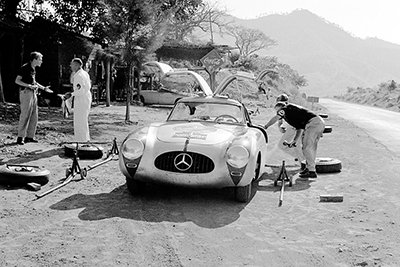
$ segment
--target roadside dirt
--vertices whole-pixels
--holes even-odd
[[[268,130],[269,137],[270,165],[279,165],[284,158],[287,162],[289,173],[294,176],[294,186],[285,190],[283,206],[278,208],[279,188],[273,186],[273,180],[277,175],[279,168],[271,168],[262,178],[250,203],[242,204],[233,201],[232,190],[198,190],[151,185],[142,196],[133,197],[128,193],[123,176],[119,170],[116,160],[90,171],[86,179],[71,183],[65,187],[36,201],[35,193],[22,188],[0,187],[0,266],[245,266],[400,266],[400,260],[400,201],[398,171],[400,166],[398,158],[357,127],[332,115],[325,121],[333,127],[333,132],[324,136],[320,142],[318,156],[337,158],[343,162],[342,173],[320,175],[316,180],[305,182],[297,181],[295,162],[276,149],[275,145],[280,136],[275,126]],[[38,144],[15,145],[18,113],[18,106],[8,106],[6,115],[4,105],[0,111],[0,166],[9,163],[24,163],[42,166],[51,171],[50,182],[41,189],[46,190],[59,182],[72,161],[65,157],[60,142],[72,140],[72,119],[63,120],[59,109],[41,108],[39,125],[37,134]],[[106,141],[105,148],[109,150],[113,137],[121,142],[128,132],[153,121],[166,120],[169,109],[131,106],[131,120],[135,123],[125,124],[125,107],[116,105],[109,107],[100,105],[92,109],[90,117],[90,128],[93,141]],[[344,195],[344,201],[340,203],[320,203],[319,196],[323,194]],[[272,110],[260,107],[260,113],[252,119],[257,123],[264,124],[272,115]],[[81,166],[91,165],[97,161],[80,161]]]

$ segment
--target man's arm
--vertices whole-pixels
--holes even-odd
[[[277,122],[281,117],[279,115],[275,115],[275,116],[271,118],[269,122],[264,126],[265,129],[269,128],[269,127]]]
[[[23,87],[30,88],[28,89],[34,90],[38,88],[38,86],[36,85],[29,84],[22,81],[22,76],[20,75],[19,74],[16,78],[15,83],[20,86]]]
[[[74,91],[72,92],[72,96],[80,96],[85,95],[87,91],[89,91],[90,87],[88,90],[87,86],[88,87],[83,78],[81,75],[78,74],[74,76],[73,87],[74,87]]]
[[[291,146],[295,145],[298,141],[301,135],[302,135],[303,129],[296,129],[296,132],[294,137],[292,141],[290,143],[289,141],[289,146]]]

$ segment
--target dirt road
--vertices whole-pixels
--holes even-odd
[[[332,100],[333,99],[321,99],[321,103],[324,107],[328,108],[329,112],[339,115],[339,116],[352,122],[356,125],[363,129],[372,137],[376,139],[390,150],[400,156],[400,117],[398,112],[387,110],[380,108]]]
[[[274,188],[272,180],[276,177],[278,169],[272,169],[264,175],[250,203],[242,204],[232,201],[232,190],[193,190],[160,186],[149,186],[142,197],[132,197],[127,191],[124,179],[115,161],[89,172],[87,179],[73,183],[39,200],[35,200],[34,193],[20,188],[0,187],[0,266],[400,266],[400,260],[400,203],[399,158],[363,130],[331,113],[327,123],[333,126],[333,133],[324,135],[320,143],[319,156],[338,158],[343,162],[342,173],[321,175],[316,180],[305,182],[295,181],[294,185],[285,192],[283,205],[278,208],[279,188]],[[7,135],[15,134],[16,122],[2,123],[1,127],[7,130],[0,137],[6,140],[6,146],[1,148],[0,165],[10,162],[27,163],[44,166],[51,171],[50,182],[42,190],[56,184],[71,163],[57,143],[72,137],[71,121],[63,121],[56,116],[48,119],[41,118],[39,130],[47,129],[43,135],[39,134],[39,144],[28,144],[21,148],[13,145],[14,139],[7,139]],[[105,108],[100,106],[93,109],[91,114],[91,129],[95,140],[110,140],[115,136],[120,142],[129,130],[155,120],[165,119],[168,110],[142,107],[132,107],[132,119],[139,124],[124,125],[124,108],[116,106]],[[275,151],[271,164],[278,164],[285,158],[290,166],[295,163],[273,148],[280,137],[276,127],[271,127],[268,133],[270,137],[270,149]],[[318,196],[322,194],[342,194],[345,198],[343,203],[321,203]],[[272,111],[261,110],[261,114],[253,119],[264,124]],[[94,161],[80,161],[84,167]],[[290,168],[290,174],[294,174],[296,168]]]

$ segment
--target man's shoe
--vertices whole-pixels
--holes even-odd
[[[309,172],[308,168],[304,168],[299,174],[301,175]]]
[[[24,140],[25,143],[38,143],[38,141],[32,138],[30,138],[26,137]]]
[[[308,172],[299,175],[300,178],[317,178],[317,175],[315,171],[306,171]]]
[[[22,137],[18,137],[16,143],[19,145],[24,145],[24,142]]]

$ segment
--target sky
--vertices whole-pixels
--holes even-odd
[[[210,0],[207,2],[214,3],[221,9],[226,9],[227,13],[242,19],[249,19],[272,14],[276,14],[289,13],[297,9],[306,9],[323,18],[342,27],[346,31],[351,33],[356,36],[361,38],[374,37],[400,45],[400,0],[302,0]]]

